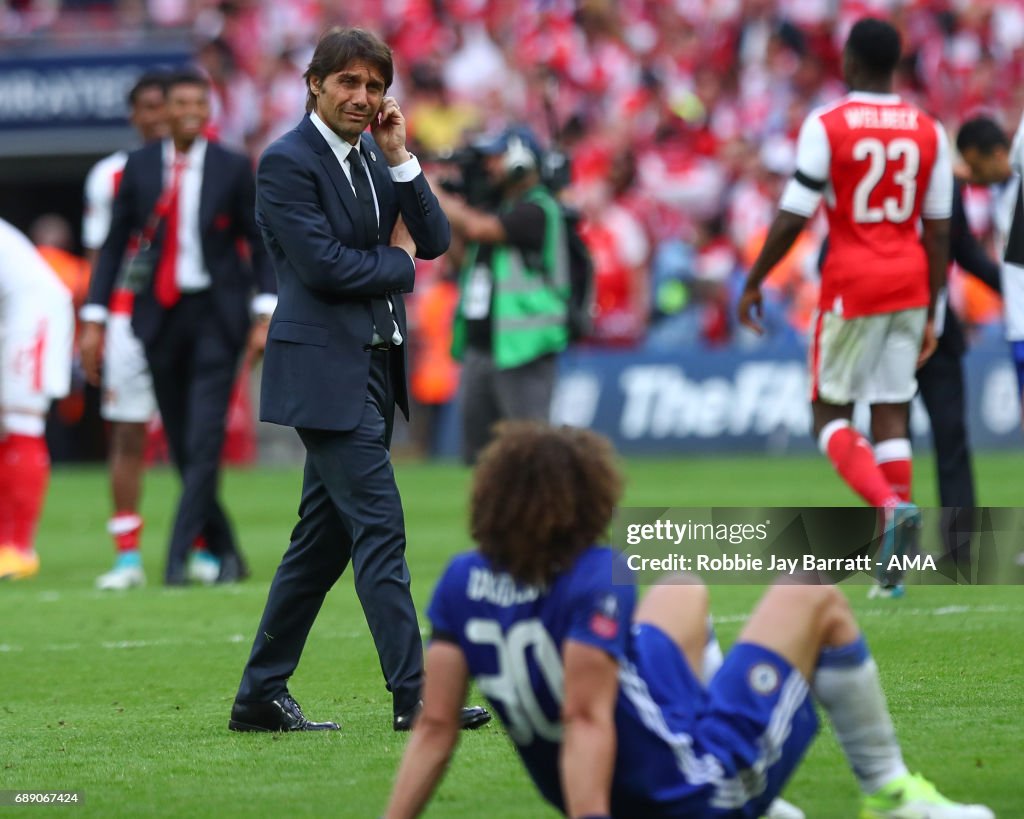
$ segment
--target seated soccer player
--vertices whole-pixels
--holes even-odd
[[[905,766],[871,654],[842,593],[831,586],[777,585],[767,591],[725,661],[709,627],[708,592],[694,577],[656,586],[639,603],[621,555],[594,544],[609,524],[622,486],[608,441],[587,430],[553,429],[521,422],[506,425],[478,462],[472,493],[471,528],[479,550],[456,557],[440,581],[429,610],[434,634],[427,653],[423,710],[401,764],[386,815],[390,819],[418,816],[443,775],[459,733],[459,713],[471,677],[493,704],[543,798],[569,817],[687,818],[761,817],[777,797],[809,746],[818,724],[811,694],[826,711],[863,793],[861,819],[991,819],[988,807],[952,803]]]
[[[0,218],[0,580],[21,580],[39,573],[39,559],[34,546],[34,537],[49,478],[50,460],[44,436],[45,418],[52,399],[67,395],[70,385],[73,325],[71,294],[24,234]]]

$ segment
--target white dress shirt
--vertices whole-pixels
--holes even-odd
[[[181,175],[178,202],[178,213],[176,282],[181,293],[186,294],[208,289],[212,281],[203,259],[199,220],[200,197],[207,144],[206,138],[198,137],[185,154],[181,155],[184,165]],[[162,144],[163,168],[163,188],[168,191],[173,182],[174,165],[177,153],[172,140],[166,138]]]
[[[321,120],[315,112],[310,112],[310,120],[321,134],[337,159],[354,193],[355,189],[348,160],[350,152],[355,150],[369,180],[379,227],[380,217],[379,204],[371,173],[360,148],[362,144],[359,139],[354,145],[344,140]],[[394,182],[410,182],[422,172],[417,158],[413,156],[407,161],[388,169]],[[401,344],[403,340],[396,321],[393,332],[392,343]],[[381,340],[375,332],[371,343],[379,343]],[[393,305],[388,298],[389,306],[393,313]],[[415,262],[410,258],[411,262],[415,268]]]

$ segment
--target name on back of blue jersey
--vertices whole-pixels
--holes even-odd
[[[466,591],[467,599],[475,601],[485,601],[499,606],[506,607],[529,603],[537,600],[541,592],[539,587],[527,585],[518,585],[508,573],[494,573],[488,569],[480,567],[473,567],[469,574]]]

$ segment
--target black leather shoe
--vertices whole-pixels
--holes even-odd
[[[252,703],[241,703],[236,701],[232,707],[231,716],[228,726],[230,730],[244,732],[324,731],[341,729],[339,725],[333,722],[312,722],[305,717],[296,701],[287,692],[280,697],[270,702]]]
[[[166,570],[165,575],[164,585],[170,587],[178,587],[187,586],[189,583],[185,567],[184,565],[176,566],[169,565]]]
[[[239,582],[248,578],[250,574],[248,567],[240,555],[233,553],[220,557],[220,568],[215,583],[222,584]]]
[[[484,708],[479,706],[469,706],[461,708],[460,719],[460,729],[465,730],[475,730],[490,722],[492,718],[491,714]],[[393,727],[396,732],[405,732],[411,730],[416,718],[422,709],[422,700],[411,709],[394,717]]]

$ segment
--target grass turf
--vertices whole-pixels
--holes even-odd
[[[330,735],[237,735],[226,731],[228,712],[271,577],[294,520],[301,476],[297,470],[232,471],[225,478],[225,495],[253,569],[253,579],[236,587],[163,590],[157,583],[176,482],[166,469],[147,475],[145,558],[152,586],[124,594],[93,592],[94,577],[109,566],[106,476],[100,469],[56,470],[39,536],[43,572],[31,581],[0,585],[0,789],[84,791],[76,816],[376,816],[381,812],[406,738],[390,731],[390,703],[349,575],[331,591],[290,687],[312,718],[340,718],[344,730]],[[1024,596],[1017,587],[914,587],[904,601],[867,601],[862,585],[849,591],[878,662],[909,766],[928,775],[949,796],[986,802],[1003,818],[1024,816],[1020,771],[1024,721],[1020,682],[1024,674]],[[849,505],[857,501],[819,458],[627,460],[629,506]],[[537,797],[499,726],[465,735],[451,769],[428,814],[445,819],[555,816]],[[434,581],[451,554],[468,547],[465,525],[468,472],[454,465],[400,464],[396,468],[405,503],[416,603],[423,612]],[[833,737],[825,727],[786,792],[814,819],[855,817],[859,797]],[[995,506],[1019,504],[1019,453],[980,457],[976,465],[981,502]],[[713,588],[712,599],[724,645],[733,641],[760,589],[733,586]],[[921,459],[918,498],[926,505],[935,502],[931,462]]]

